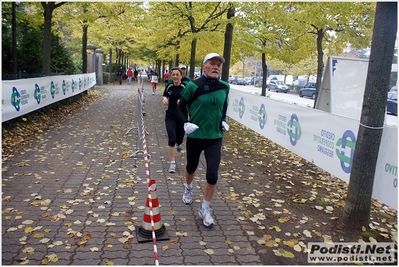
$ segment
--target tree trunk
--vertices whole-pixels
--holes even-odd
[[[112,77],[113,77],[112,74],[113,73],[112,66],[112,50],[110,47],[109,58],[109,81],[112,82],[113,82]]]
[[[18,71],[17,52],[17,47],[16,28],[16,3],[14,2],[12,2],[12,61],[13,59],[12,66],[12,73],[16,76],[13,78],[17,78]]]
[[[44,16],[44,28],[43,32],[44,36],[43,41],[43,50],[42,71],[42,75],[45,76],[49,76],[51,72],[51,38],[52,16],[53,10],[60,6],[64,4],[65,4],[65,2],[61,2],[56,4],[55,2],[41,2],[41,4],[44,10],[43,14]]]
[[[350,178],[348,192],[342,221],[347,229],[359,230],[360,226],[368,226],[370,215],[371,202],[375,171],[383,128],[387,99],[387,94],[389,90],[389,82],[397,30],[397,2],[377,2],[369,63],[360,122],[357,138]]]
[[[198,39],[194,38],[191,43],[191,49],[190,66],[190,71],[189,75],[190,79],[194,79],[195,65],[196,48],[197,40]]]
[[[267,74],[267,69],[266,58],[266,54],[264,53],[262,53],[262,70],[263,74],[262,81],[262,87],[261,94],[262,96],[266,96]]]
[[[174,66],[177,66],[178,68],[179,64],[179,59],[180,61],[179,56],[179,54],[176,54],[174,60]]]
[[[226,81],[227,83],[229,80],[229,70],[230,66],[231,54],[233,35],[233,25],[229,22],[226,26],[224,45],[223,57],[225,58],[225,62],[222,67],[222,80]],[[234,6],[230,6],[230,7],[227,13],[227,19],[230,19],[235,16],[235,10]]]
[[[87,43],[88,31],[88,27],[86,23],[86,21],[84,21],[84,23],[82,31],[83,32],[82,37],[82,63],[83,61],[82,68],[82,73],[87,73]]]
[[[49,76],[51,71],[50,67],[51,59],[51,29],[52,13],[55,3],[53,2],[42,2],[42,4],[44,11],[44,32],[43,49],[42,70],[42,75],[45,76]]]
[[[317,68],[316,87],[316,92],[314,104],[313,108],[317,107],[316,106],[316,100],[321,89],[321,82],[323,74],[324,69],[323,56],[324,55],[323,50],[322,44],[324,36],[324,31],[322,30],[318,30],[317,37]],[[309,75],[308,77],[308,82],[309,80]]]

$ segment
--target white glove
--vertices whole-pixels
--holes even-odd
[[[222,121],[222,128],[223,132],[227,132],[229,129],[229,125],[224,121]]]
[[[196,124],[190,123],[188,122],[184,124],[184,129],[187,134],[190,134],[199,128]]]

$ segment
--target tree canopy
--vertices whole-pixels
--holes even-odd
[[[76,62],[84,62],[86,46],[89,43],[103,50],[107,57],[113,51],[117,55],[115,60],[128,59],[129,64],[144,66],[161,61],[166,62],[182,63],[199,67],[203,56],[210,52],[223,53],[226,26],[229,22],[233,27],[232,49],[229,66],[242,61],[247,57],[258,59],[264,57],[264,61],[275,60],[283,62],[285,66],[295,66],[310,58],[316,58],[317,74],[320,78],[324,66],[323,61],[327,56],[340,54],[345,47],[349,46],[360,49],[369,47],[373,22],[373,14],[375,10],[375,3],[369,2],[364,3],[350,2],[339,3],[331,2],[177,2],[171,1],[153,2],[57,2],[52,7],[51,33],[56,35]],[[26,26],[43,32],[45,21],[44,11],[46,7],[36,2],[18,2],[17,17],[22,18],[18,23],[19,30]],[[10,58],[10,45],[3,44],[3,56]],[[11,20],[2,20],[3,32],[11,27]],[[230,7],[235,7],[235,16],[228,20],[227,13]],[[9,9],[10,3],[2,2],[3,12]],[[18,59],[22,65],[25,61],[22,54]],[[268,70],[262,70],[266,76]],[[17,42],[19,46],[24,42]]]

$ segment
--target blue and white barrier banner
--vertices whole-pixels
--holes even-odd
[[[351,171],[359,124],[358,120],[353,119],[310,108],[302,107],[251,94],[245,93],[231,88],[229,95],[229,105],[227,115],[231,118],[278,144],[282,146],[330,173],[334,176],[348,183]],[[397,210],[398,202],[397,159],[397,128],[388,125],[384,125],[374,181],[373,197],[380,201]]]
[[[67,75],[43,77],[38,78],[2,81],[2,122],[15,118],[59,101],[81,93],[95,85],[96,83],[95,73],[88,74]]]

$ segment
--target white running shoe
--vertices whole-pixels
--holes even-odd
[[[182,198],[183,203],[187,204],[188,205],[192,203],[192,188],[190,189],[187,188],[187,186],[185,186],[185,190]]]
[[[170,173],[175,173],[176,171],[176,164],[172,162],[171,164],[170,162],[170,167],[168,171]]]
[[[177,145],[176,148],[178,153],[179,152],[180,153],[182,149],[182,146],[181,145]]]
[[[202,205],[201,205],[198,212],[200,217],[203,219],[203,224],[207,227],[209,227],[215,224],[214,221],[214,220],[211,215],[211,210],[210,208],[204,209],[202,207]]]

